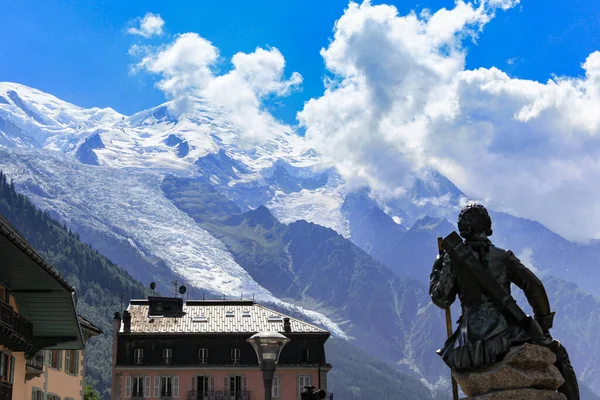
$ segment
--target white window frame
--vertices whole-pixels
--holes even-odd
[[[139,365],[143,364],[143,362],[144,352],[142,348],[135,348],[134,351],[134,363],[135,365]]]
[[[137,376],[132,376],[131,397],[142,398],[146,397],[145,396],[144,390],[145,378],[144,376],[136,375]],[[136,381],[139,383],[139,388],[140,390],[138,395],[137,396],[135,395]]]
[[[163,351],[163,363],[166,364],[172,364],[173,359],[172,358],[173,351],[172,348],[164,348]]]
[[[206,348],[200,348],[198,353],[199,359],[199,363],[202,364],[207,364],[208,362],[208,349]]]
[[[161,398],[165,397],[169,398],[175,398],[173,399],[179,398],[180,391],[179,382],[179,376],[175,375],[164,375],[159,377],[155,377],[155,386],[158,378],[159,385],[158,392],[158,396],[154,396]],[[170,379],[171,390],[171,394],[172,395],[168,396],[165,391],[165,396],[162,395],[163,391],[163,382],[166,384]],[[156,385],[155,387],[155,395],[156,393]]]
[[[241,352],[239,348],[232,348],[231,351],[231,359],[233,364],[239,364],[240,362],[241,356]],[[237,354],[237,358],[236,356]]]
[[[304,386],[312,386],[312,376],[310,375],[299,375],[298,378],[298,395],[300,398],[300,394],[304,392]]]
[[[275,375],[273,380],[272,393],[272,397],[277,399],[281,397],[281,390],[280,381],[280,377],[279,375]]]

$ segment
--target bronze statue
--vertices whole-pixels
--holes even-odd
[[[566,381],[559,389],[570,400],[579,400],[579,391],[576,377],[565,348],[549,334],[554,317],[543,283],[511,252],[494,246],[489,239],[492,234],[492,224],[488,212],[482,205],[474,204],[464,207],[458,218],[458,229],[463,240],[454,232],[443,241],[444,251],[436,257],[430,279],[430,295],[434,304],[443,309],[448,308],[458,295],[462,310],[457,329],[448,339],[438,353],[450,368],[459,371],[480,369],[501,360],[511,347],[526,343],[533,343],[550,348],[557,356],[556,365]],[[522,289],[534,313],[534,317],[527,316],[518,306],[510,295],[511,282]]]

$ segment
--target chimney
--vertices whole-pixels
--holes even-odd
[[[128,311],[124,311],[123,316],[123,332],[128,333],[131,331],[131,315]]]
[[[117,399],[116,372],[117,350],[118,348],[117,343],[118,337],[118,333],[120,329],[121,323],[121,316],[119,312],[115,312],[114,316],[113,325],[112,350],[112,372],[111,395],[111,399]]]
[[[290,319],[289,317],[286,317],[282,320],[284,320],[284,332],[289,333],[291,332],[291,328]]]

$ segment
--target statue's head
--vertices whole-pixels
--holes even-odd
[[[458,218],[458,228],[461,236],[465,239],[480,239],[489,237],[493,234],[491,219],[486,208],[480,204],[469,204],[462,209]]]

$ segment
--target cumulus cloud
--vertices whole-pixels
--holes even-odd
[[[128,34],[139,35],[148,38],[155,36],[159,36],[163,34],[164,21],[159,14],[153,14],[149,12],[142,18],[138,17],[135,21],[135,24],[139,27],[132,27],[127,30]]]
[[[177,36],[173,42],[158,48],[146,48],[146,53],[136,65],[136,70],[142,70],[158,75],[162,78],[157,85],[168,96],[176,100],[175,105],[194,103],[188,97],[198,98],[224,110],[228,115],[231,122],[239,128],[244,144],[249,144],[256,140],[268,138],[274,130],[288,129],[277,122],[269,113],[262,109],[263,100],[270,96],[284,96],[300,86],[303,77],[295,71],[288,80],[283,77],[285,59],[277,48],[266,49],[258,48],[252,53],[237,53],[232,58],[233,68],[228,72],[220,75],[214,72],[219,60],[219,51],[212,43],[195,33],[187,33]],[[134,55],[140,48],[135,48]]]
[[[495,13],[515,6],[519,2],[496,0],[473,4],[457,0],[454,8],[401,16],[393,6],[351,3],[335,26],[333,41],[321,52],[330,75],[323,96],[309,101],[298,115],[299,123],[306,128],[306,136],[340,171],[346,180],[356,185],[368,185],[373,191],[401,197],[418,171],[437,170],[455,183],[470,197],[484,199],[491,208],[538,220],[569,239],[600,237],[600,203],[595,200],[600,194],[595,183],[600,177],[600,112],[600,52],[592,53],[581,65],[586,76],[574,78],[557,77],[544,83],[512,78],[497,68],[465,70],[465,41],[476,38]]]

